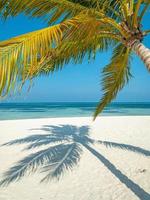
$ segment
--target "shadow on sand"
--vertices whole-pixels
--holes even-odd
[[[72,170],[74,166],[78,163],[82,155],[83,149],[85,148],[96,158],[103,163],[106,168],[118,179],[130,189],[139,199],[144,200],[149,200],[150,196],[147,192],[125,175],[112,163],[105,157],[100,153],[93,148],[95,143],[106,146],[108,148],[120,148],[124,150],[131,151],[140,154],[144,156],[150,156],[150,151],[146,150],[142,148],[126,144],[123,144],[112,142],[96,140],[90,138],[89,127],[87,126],[83,126],[79,127],[71,125],[67,125],[53,126],[46,125],[39,129],[33,129],[38,130],[45,131],[45,134],[37,134],[29,136],[24,138],[11,141],[7,143],[3,144],[3,146],[7,146],[21,144],[25,144],[27,145],[24,150],[36,149],[45,146],[45,148],[41,150],[36,151],[36,153],[32,153],[21,160],[8,170],[4,175],[3,179],[0,183],[1,186],[8,186],[11,182],[20,180],[26,174],[35,173],[39,168],[45,175],[41,182],[50,180],[57,177],[58,181],[62,175],[68,170]]]

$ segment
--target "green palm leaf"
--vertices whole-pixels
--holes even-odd
[[[61,41],[63,37],[63,33],[70,28],[68,27],[70,26],[74,26],[78,18],[78,17],[74,18],[74,19],[66,21],[63,23],[37,31],[26,34],[6,41],[0,42],[0,77],[3,77],[0,81],[0,96],[3,96],[9,92],[12,87],[14,87],[15,83],[19,81],[23,82],[25,81],[27,77],[26,72],[26,68],[30,68],[32,72],[33,71],[37,68],[38,65],[49,52],[50,49],[56,47]]]
[[[119,45],[114,49],[113,56],[111,60],[111,63],[106,66],[103,71],[103,80],[102,80],[104,95],[101,100],[96,110],[94,116],[94,120],[101,111],[102,113],[102,111],[106,105],[110,103],[116,96],[119,90],[121,90],[128,81],[131,75],[130,73],[129,64],[130,64],[129,60],[130,53],[130,49],[129,49],[122,45]]]
[[[4,17],[6,18],[9,16],[15,16],[22,12],[29,16],[38,17],[44,17],[49,23],[53,23],[58,20],[58,19],[62,21],[67,18],[72,17],[78,14],[83,11],[89,11],[92,9],[96,11],[100,11],[105,10],[103,6],[107,4],[107,9],[111,9],[112,12],[116,14],[117,12],[112,9],[112,7],[114,3],[114,1],[109,1],[109,2],[105,0],[101,1],[95,0],[60,0],[62,1],[54,0],[23,0],[25,1],[19,0],[6,0],[0,3],[0,8],[2,12]]]
[[[48,28],[28,34],[9,40],[5,42],[1,42],[0,45],[0,74],[2,78],[0,81],[0,95],[3,95],[8,93],[11,87],[11,82],[13,86],[13,84],[16,80],[16,74],[21,74],[22,76],[22,80],[24,79],[24,75],[23,70],[24,69],[28,66],[32,66],[32,67],[37,65],[39,57],[41,57],[47,53],[49,49],[50,46],[54,45],[54,43],[58,43],[58,40],[60,40],[62,36],[62,31],[59,25],[56,25],[56,26]]]
[[[44,58],[37,69],[32,73],[29,72],[31,78],[43,74],[48,74],[51,72],[61,69],[64,65],[69,63],[70,61],[74,61],[75,64],[79,63],[83,63],[82,62],[86,55],[87,56],[88,56],[89,61],[95,58],[97,51],[102,51],[107,49],[112,46],[113,46],[114,43],[118,41],[117,35],[110,34],[108,33],[103,33],[105,34],[98,35],[88,38],[82,40],[70,41],[62,43],[63,44],[59,46],[54,51],[54,49],[49,52],[49,56]]]
[[[56,25],[37,31],[26,34],[0,43],[0,74],[2,78],[0,81],[0,95],[2,96],[7,95],[14,85],[20,81],[21,84],[25,82],[27,78],[31,78],[41,72],[51,72],[64,64],[69,62],[72,58],[77,61],[81,62],[86,54],[88,53],[90,58],[92,54],[95,54],[97,49],[103,49],[107,46],[111,44],[107,41],[116,40],[120,40],[119,32],[115,31],[113,27],[107,24],[107,27],[101,19],[97,20],[91,15],[87,14],[81,14],[71,19]]]
[[[110,47],[112,46],[119,41],[121,41],[121,37],[119,32],[115,30],[114,29],[113,27],[107,24],[102,23],[101,20],[96,20],[92,17],[86,16],[86,20],[84,19],[81,21],[77,21],[76,26],[72,26],[65,34],[61,43],[57,48],[53,49],[50,50],[48,56],[45,57],[39,64],[39,65],[35,71],[29,72],[31,78],[38,75],[43,73],[45,74],[49,74],[49,72],[52,72],[58,69],[60,69],[65,65],[63,64],[68,64],[72,59],[75,63],[82,63],[83,59],[87,54],[90,61],[91,58],[95,58],[97,51],[102,51],[107,50],[109,46]],[[30,71],[30,67],[29,70]]]
[[[3,9],[3,15],[6,19],[9,16],[15,16],[19,14],[20,13],[24,13],[29,16],[39,17],[43,17],[47,20],[54,23],[56,21],[61,17],[62,18],[61,20],[62,22],[63,16],[74,16],[78,14],[85,9],[85,7],[80,5],[81,4],[76,4],[76,5],[72,2],[68,0],[60,0],[62,1],[54,0],[23,0],[25,1],[19,0],[7,0],[1,5],[1,9]]]

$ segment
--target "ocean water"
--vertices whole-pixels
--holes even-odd
[[[92,116],[96,107],[97,103],[1,103],[0,106],[0,120],[4,120],[23,119],[41,118],[62,117],[77,117]],[[118,116],[139,115],[150,115],[150,103],[112,103],[104,109],[103,113],[100,115],[107,116]]]

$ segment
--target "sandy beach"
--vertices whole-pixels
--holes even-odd
[[[0,200],[137,200],[139,199],[146,200],[150,199],[150,116],[119,116],[117,117],[99,117],[94,123],[90,117],[74,118],[58,118],[38,119],[20,120],[0,121],[0,182],[6,178],[10,184],[7,183],[0,187]],[[36,141],[40,142],[43,141],[42,137],[49,134],[61,134],[62,130],[62,135],[67,133],[70,140],[78,135],[82,136],[80,141],[77,140],[77,146],[79,143],[82,152],[81,155],[74,154],[72,158],[74,162],[68,171],[65,167],[58,181],[59,170],[55,175],[57,175],[46,182],[40,182],[48,172],[41,169],[43,165],[48,160],[44,160],[39,164],[39,168],[37,172],[32,174],[26,173],[24,177],[17,178],[17,181],[13,181],[8,175],[4,177],[4,173],[14,166],[21,160],[34,153],[45,149],[49,147],[49,143],[44,143],[38,147],[30,148],[27,149],[28,145],[33,144],[33,139],[30,143],[20,142],[21,144],[14,143],[13,145],[5,144],[17,139],[28,138],[35,138],[30,136],[36,136]],[[75,156],[80,156],[80,159],[76,159]],[[85,144],[87,137],[89,141]]]

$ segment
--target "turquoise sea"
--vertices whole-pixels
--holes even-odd
[[[0,120],[24,119],[40,118],[61,117],[77,117],[92,116],[96,107],[97,103],[85,103],[81,102],[83,103],[0,103]],[[113,103],[104,109],[104,110],[102,114],[104,116],[118,116],[139,115],[150,115],[150,103]]]

